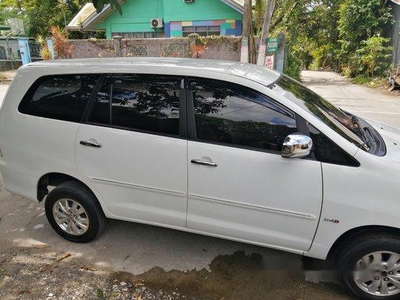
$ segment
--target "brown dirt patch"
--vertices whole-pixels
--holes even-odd
[[[192,270],[185,272],[175,270],[169,271],[156,267],[140,275],[135,275],[125,272],[113,272],[98,269],[86,263],[84,258],[75,257],[69,253],[58,253],[45,246],[40,245],[29,248],[15,248],[7,250],[0,254],[0,299],[139,299],[272,299],[350,299],[339,286],[332,284],[316,284],[305,281],[303,272],[294,270],[271,270],[264,267],[266,263],[261,255],[255,253],[248,255],[240,251],[230,255],[221,255],[215,258],[210,265],[210,269]]]

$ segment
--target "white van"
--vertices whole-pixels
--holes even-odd
[[[0,167],[6,190],[36,201],[43,201],[49,223],[59,235],[73,242],[89,242],[101,232],[108,218],[151,224],[274,248],[320,259],[333,259],[338,265],[341,281],[352,295],[366,299],[391,299],[400,296],[400,131],[374,122],[369,122],[335,107],[297,82],[283,75],[254,65],[223,61],[153,58],[58,60],[30,64],[19,69],[0,110]]]

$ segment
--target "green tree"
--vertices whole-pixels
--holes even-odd
[[[361,48],[356,51],[356,52],[359,57],[360,64],[368,75],[373,78],[377,73],[381,75],[389,68],[391,63],[389,59],[392,51],[392,47],[387,46],[389,39],[381,37],[375,36],[361,42]]]
[[[50,27],[55,26],[59,27],[64,28],[76,14],[80,10],[81,6],[87,1],[81,0],[31,0],[32,4],[27,9],[28,23],[30,30],[30,36],[36,36],[41,35],[45,36],[49,35]]]
[[[301,68],[308,68],[312,66],[316,68],[324,67],[329,68],[337,68],[340,45],[337,40],[339,35],[337,25],[339,18],[339,9],[340,5],[345,0],[301,0],[297,1],[283,0],[278,0],[276,6],[272,22],[272,35],[275,36],[281,32],[285,34],[286,44],[288,52],[286,66],[286,72],[295,77],[293,71],[300,73]]]
[[[264,14],[266,7],[266,1],[264,0],[257,0],[253,1],[253,18],[254,34],[256,35],[260,35],[262,30],[264,18]]]
[[[385,28],[392,22],[391,7],[387,5],[387,1],[381,0],[346,0],[340,7],[339,11],[340,15],[339,22],[339,37],[343,42],[344,47],[343,49],[346,53],[353,52],[360,46],[361,42],[377,35],[384,35]]]
[[[367,72],[370,76],[380,69],[382,63],[382,68],[388,65],[380,58],[367,58],[367,52],[371,50],[380,42],[383,48],[383,40],[377,37],[385,35],[385,30],[392,22],[391,8],[384,0],[345,0],[339,10],[340,16],[339,23],[339,36],[341,44],[341,48],[340,55],[345,74],[351,77],[366,73]],[[375,65],[369,65],[373,61]],[[363,50],[359,51],[360,47]],[[384,54],[387,55],[387,50]]]
[[[281,32],[285,34],[287,50],[286,72],[292,73],[301,68],[331,68],[339,70],[345,66],[349,75],[353,76],[365,72],[371,73],[373,69],[375,74],[387,65],[382,58],[372,59],[377,65],[367,67],[365,48],[371,49],[373,43],[376,47],[376,39],[369,39],[378,35],[385,36],[385,31],[391,23],[392,19],[389,5],[383,0],[300,0],[296,1],[286,0],[277,0],[276,7],[271,25],[271,36],[276,36]],[[386,46],[385,56],[389,55]],[[364,50],[356,52],[359,48]],[[385,47],[383,42],[382,47]]]
[[[49,35],[50,26],[56,26],[64,28],[75,15],[86,1],[84,0],[6,0],[2,0],[0,3],[0,22],[5,23],[10,18],[19,18],[23,19],[26,29],[26,34],[35,37],[40,35],[45,36]]]
[[[21,1],[19,0],[3,0],[1,1],[0,2],[0,24],[7,24],[7,21],[11,18],[18,18],[23,20],[25,25],[26,25],[28,19],[26,13],[26,8],[29,7],[32,0]],[[25,28],[28,29],[30,28]]]

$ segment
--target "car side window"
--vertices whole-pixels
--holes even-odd
[[[313,150],[316,160],[321,162],[333,164],[343,165],[357,167],[360,165],[358,161],[342,149],[317,129],[309,123],[310,136],[313,141]]]
[[[193,91],[195,114],[195,122],[197,135],[197,139],[203,141],[226,144],[242,147],[246,147],[258,150],[280,151],[284,140],[286,136],[297,131],[296,123],[294,114],[286,108],[263,95],[248,88],[230,83],[216,80],[196,79],[191,79],[191,88]]]
[[[21,113],[48,118],[56,119],[75,122],[80,122],[88,102],[92,94],[100,76],[98,75],[58,75],[56,76],[47,76],[39,78],[28,91],[19,105],[19,110]]]
[[[94,123],[159,134],[174,135],[179,136],[179,111],[180,89],[181,79],[174,76],[123,74],[116,74],[114,75],[107,75],[103,83],[96,96],[88,121]]]

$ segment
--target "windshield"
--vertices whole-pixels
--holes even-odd
[[[287,98],[303,108],[318,118],[336,132],[346,139],[365,151],[378,155],[382,155],[385,153],[383,140],[382,139],[377,131],[365,121],[353,115],[338,108],[320,96],[296,81],[284,75],[283,75],[273,84],[269,87],[276,92],[283,95]]]

